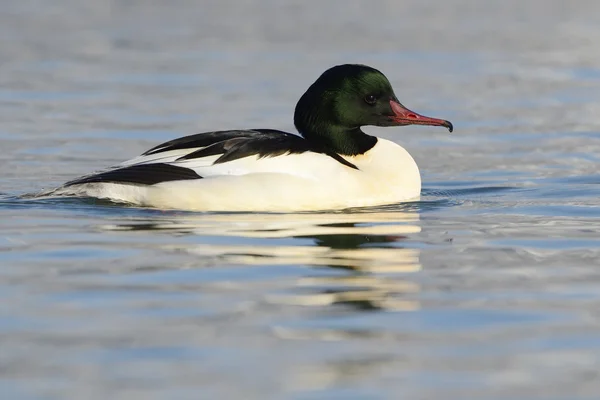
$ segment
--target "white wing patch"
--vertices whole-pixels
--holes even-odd
[[[343,169],[348,168],[332,158],[324,154],[309,152],[294,154],[280,155],[272,157],[261,157],[254,155],[222,163],[214,163],[222,154],[204,157],[180,160],[183,157],[206,147],[180,149],[139,156],[115,166],[111,168],[120,168],[143,164],[164,163],[190,169],[204,178],[226,175],[232,175],[236,176],[255,173],[275,173],[286,174],[306,178],[314,178],[324,171],[338,168]]]
[[[123,162],[114,167],[118,168],[141,164],[156,163],[171,163],[182,157],[192,153],[203,148],[204,147],[198,147],[192,148],[180,149],[146,155],[141,155],[130,160]]]

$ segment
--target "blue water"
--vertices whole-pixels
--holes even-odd
[[[416,1],[326,1],[310,6],[300,1],[231,4],[185,0],[170,3],[31,0],[6,4],[0,16],[0,119],[0,391],[6,399],[217,399],[597,399],[600,392],[600,178],[600,92],[598,43],[600,6],[591,1],[560,5],[540,1],[507,2],[452,0],[432,4]],[[347,62],[367,63],[385,72],[403,103],[416,111],[452,120],[456,128],[453,134],[435,128],[368,128],[369,132],[398,142],[411,152],[421,169],[424,186],[420,202],[335,212],[288,214],[198,213],[126,207],[92,199],[34,199],[22,197],[135,156],[162,141],[201,131],[262,126],[293,131],[292,112],[299,95],[327,66]]]

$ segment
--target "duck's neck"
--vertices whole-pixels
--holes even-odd
[[[347,128],[338,126],[324,125],[311,127],[297,126],[300,133],[305,139],[325,149],[341,155],[353,156],[362,154],[374,147],[377,142],[377,138],[366,134],[359,127],[353,128]]]
[[[299,133],[308,141],[324,150],[334,152],[341,155],[353,156],[362,154],[374,147],[377,142],[377,138],[368,135],[361,130],[359,125],[349,126],[341,119],[336,104],[336,92],[320,86],[317,81],[302,95],[296,106],[294,116],[294,123]]]

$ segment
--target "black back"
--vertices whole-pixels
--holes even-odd
[[[177,161],[206,157],[221,154],[214,164],[223,163],[250,156],[256,155],[260,158],[267,157],[274,157],[286,154],[298,154],[306,152],[314,152],[324,154],[333,158],[342,164],[351,168],[358,169],[355,165],[347,161],[338,154],[326,149],[318,144],[313,143],[297,135],[281,131],[269,129],[253,129],[249,130],[215,131],[188,136],[161,144],[147,151],[142,155],[150,155],[173,150],[203,147],[198,150],[181,157]]]
[[[158,145],[141,155],[153,155],[174,150],[201,148],[184,155],[174,161],[182,161],[217,155],[221,155],[213,164],[223,163],[255,155],[260,158],[280,156],[286,154],[298,154],[306,152],[315,152],[329,156],[347,167],[358,169],[355,165],[347,161],[338,154],[325,149],[299,136],[290,133],[268,129],[217,131],[192,135],[180,138]],[[87,176],[68,182],[64,186],[99,182],[150,185],[168,181],[199,179],[203,178],[192,169],[167,163],[148,162],[111,170]]]

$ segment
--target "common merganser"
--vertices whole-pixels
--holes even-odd
[[[91,197],[155,208],[206,211],[254,211],[277,212],[327,210],[382,205],[419,199],[422,179],[414,160],[404,148],[393,142],[366,134],[360,128],[367,125],[381,126],[428,125],[447,127],[451,133],[454,128],[449,121],[424,116],[409,110],[399,102],[388,80],[379,70],[363,65],[346,64],[333,67],[324,72],[301,97],[295,108],[294,123],[301,136],[272,129],[233,130],[209,132],[187,136],[158,145],[139,156],[102,172],[93,174],[68,182],[54,191],[52,195]]]

